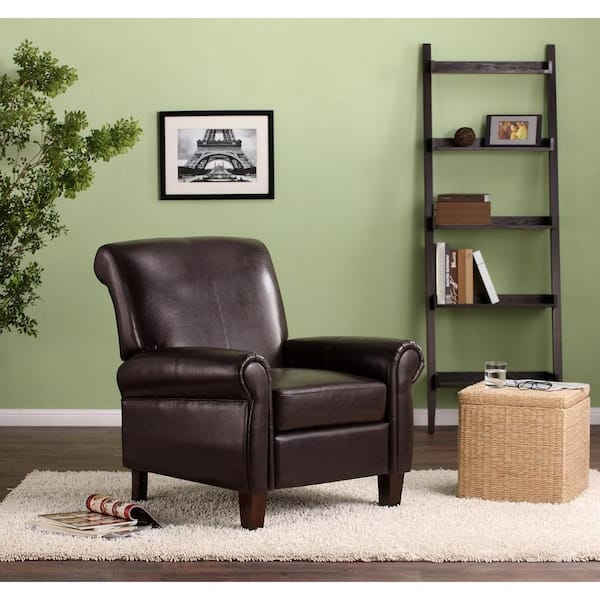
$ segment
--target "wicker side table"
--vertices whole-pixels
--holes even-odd
[[[508,501],[551,502],[569,502],[587,488],[589,473],[590,426],[589,420],[590,389],[552,391],[522,390],[513,387],[493,388],[481,382],[459,391],[458,484],[458,496]]]

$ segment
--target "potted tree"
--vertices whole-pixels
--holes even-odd
[[[82,111],[66,111],[61,120],[53,109],[52,99],[64,92],[77,80],[77,70],[61,64],[48,52],[42,52],[26,39],[15,51],[13,59],[17,67],[16,76],[5,74],[0,77],[0,332],[14,330],[29,335],[37,336],[37,322],[26,312],[39,298],[37,290],[41,282],[42,268],[32,257],[51,240],[67,232],[57,209],[57,200],[62,197],[73,198],[92,184],[94,163],[100,160],[108,161],[117,155],[127,152],[138,140],[142,131],[139,123],[131,118],[117,120],[114,124],[105,124],[98,129],[88,129],[87,114]]]

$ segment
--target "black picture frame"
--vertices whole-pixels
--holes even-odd
[[[165,200],[258,199],[274,199],[273,110],[225,110],[220,111],[162,111],[158,113],[159,143],[160,199]]]
[[[490,146],[539,146],[541,143],[542,114],[527,114],[525,115],[487,115],[485,145]]]

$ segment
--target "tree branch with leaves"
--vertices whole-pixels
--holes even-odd
[[[66,233],[55,203],[60,197],[75,198],[78,193],[90,187],[93,181],[93,164],[100,160],[107,161],[130,150],[140,138],[142,131],[138,121],[128,117],[89,131],[86,112],[80,111],[66,111],[61,121],[53,108],[51,100],[71,87],[78,77],[75,69],[61,64],[48,52],[42,52],[27,40],[18,46],[13,58],[17,68],[16,76],[2,75],[0,79],[0,332],[14,330],[29,335],[37,336],[37,321],[26,312],[39,298],[37,290],[41,283],[42,267],[31,257],[51,240]]]

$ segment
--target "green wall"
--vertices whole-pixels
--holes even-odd
[[[599,218],[597,164],[600,28],[598,20],[412,20],[408,19],[244,20],[4,20],[0,20],[0,73],[13,70],[11,55],[25,37],[79,71],[79,82],[57,101],[60,107],[86,110],[93,127],[129,114],[142,121],[144,137],[131,152],[97,168],[94,186],[74,200],[61,200],[60,211],[70,234],[52,242],[39,256],[45,270],[40,302],[34,312],[40,324],[37,340],[12,333],[0,337],[0,408],[117,408],[120,403],[114,375],[119,362],[113,310],[106,290],[95,278],[91,267],[97,247],[109,241],[164,236],[232,235],[261,238],[270,247],[284,297],[291,336],[351,334],[413,338],[425,345],[423,251],[420,44],[431,42],[434,60],[543,60],[545,43],[557,45],[563,301],[564,379],[597,383],[600,318],[595,301],[600,291],[595,243]],[[220,201],[160,201],[158,193],[157,114],[160,110],[274,109],[276,199]],[[548,311],[448,311],[439,317],[439,368],[481,369],[484,359],[503,358],[522,368],[550,368]],[[435,172],[440,175],[435,191],[485,191],[493,194],[493,214],[534,213],[544,210],[547,187],[543,156],[453,156],[435,157]],[[440,76],[434,80],[434,134],[441,137],[466,124],[481,132],[485,113],[541,112],[541,77]],[[469,235],[473,246],[482,249],[500,293],[545,291],[548,286],[547,233],[495,232]],[[424,378],[416,386],[416,405],[425,406]],[[455,406],[453,393],[443,396],[441,406]]]

